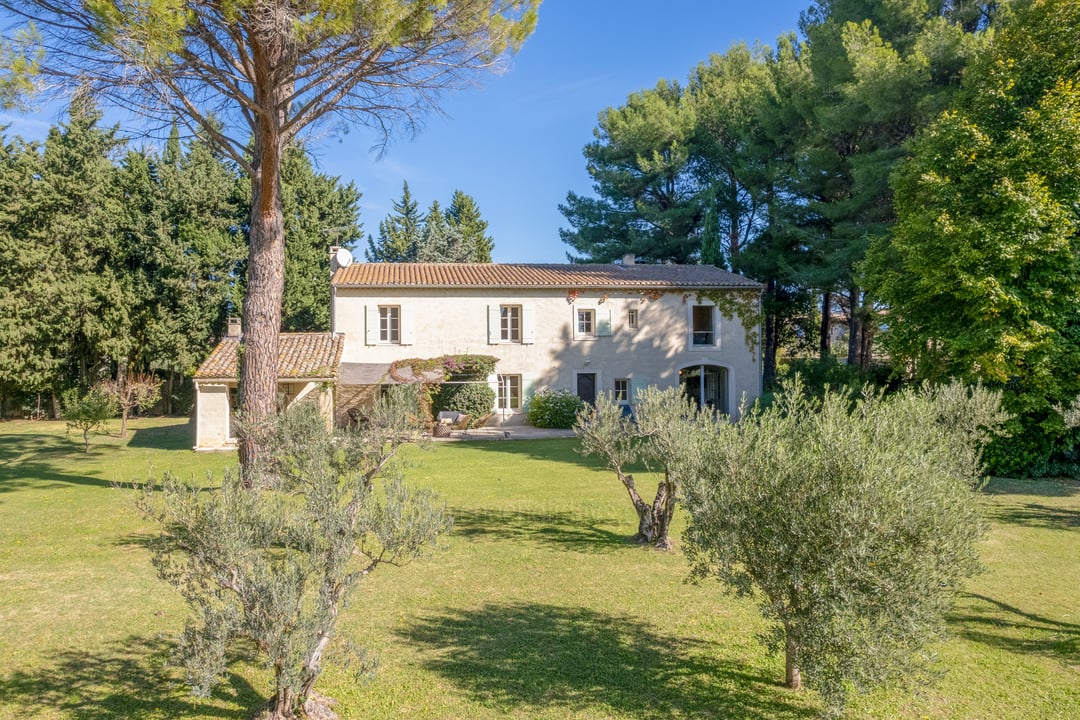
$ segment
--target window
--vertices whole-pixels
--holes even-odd
[[[595,336],[595,311],[590,309],[586,310],[577,310],[577,336]]]
[[[692,309],[692,344],[696,346],[715,345],[714,320],[714,310],[713,306],[694,305]]]
[[[497,406],[501,410],[521,410],[521,375],[498,375]]]
[[[396,306],[378,306],[379,318],[379,342],[394,344],[400,344],[400,308]]]
[[[614,400],[620,404],[627,404],[629,401],[629,392],[630,380],[623,378],[614,380]]]
[[[629,329],[638,329],[638,309],[630,309],[628,312],[627,321],[627,325]]]
[[[521,316],[522,318],[521,306],[513,305],[500,305],[500,338],[502,342],[521,343],[522,339],[521,331],[522,327]]]

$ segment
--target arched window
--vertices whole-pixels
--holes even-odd
[[[679,381],[687,396],[693,400],[700,407],[707,407],[723,414],[730,414],[728,395],[728,368],[712,365],[695,365],[680,370]]]

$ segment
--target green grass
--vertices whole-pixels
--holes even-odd
[[[762,626],[752,602],[726,595],[717,584],[687,585],[685,558],[627,544],[635,523],[627,498],[615,479],[574,452],[575,440],[452,443],[408,453],[412,483],[437,489],[450,505],[458,524],[439,552],[404,568],[382,568],[361,586],[342,620],[340,634],[375,650],[382,664],[374,681],[359,684],[337,666],[326,670],[319,689],[337,699],[342,718],[812,718],[820,709],[813,693],[791,693],[780,687],[782,660],[763,651],[753,637]],[[140,482],[168,470],[199,478],[234,461],[233,456],[193,454],[190,429],[182,420],[135,420],[130,440],[97,436],[88,455],[59,423],[0,422],[0,718],[246,718],[267,695],[269,677],[259,665],[237,662],[213,699],[195,701],[180,685],[177,670],[168,666],[170,640],[184,622],[185,609],[173,590],[156,580],[145,543],[153,529],[133,510],[132,491],[114,483]],[[937,647],[934,684],[884,690],[856,700],[850,715],[868,718],[1080,718],[1080,486],[1076,483],[997,481],[985,492],[984,503],[993,528],[982,549],[987,572],[972,581],[949,620],[953,638]]]

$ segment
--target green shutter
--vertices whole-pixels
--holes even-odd
[[[599,308],[595,311],[596,323],[596,336],[612,336],[611,308]]]

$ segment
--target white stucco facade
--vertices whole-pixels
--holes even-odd
[[[727,318],[714,304],[692,291],[645,294],[634,290],[575,290],[536,288],[383,288],[334,285],[332,330],[344,337],[343,363],[387,364],[403,358],[431,358],[446,354],[476,354],[497,356],[496,375],[489,379],[497,390],[500,377],[518,378],[521,396],[519,406],[504,411],[512,415],[527,411],[528,399],[540,388],[565,389],[583,396],[592,387],[595,393],[622,391],[631,405],[635,390],[651,385],[665,387],[690,382],[689,393],[702,385],[693,383],[694,369],[706,368],[705,376],[711,378],[706,396],[701,398],[723,412],[735,414],[743,397],[751,401],[761,393],[761,370],[758,350],[738,317]],[[507,333],[499,321],[507,311],[518,318],[517,332]],[[397,312],[397,333],[388,335],[379,318]],[[696,312],[699,333],[693,333]]]

